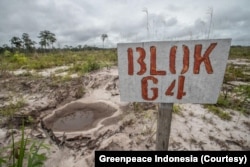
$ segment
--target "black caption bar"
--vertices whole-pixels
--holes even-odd
[[[95,151],[95,167],[115,166],[120,167],[124,166],[128,167],[137,166],[141,165],[149,167],[154,166],[160,167],[173,166],[198,166],[196,165],[203,166],[220,166],[224,165],[231,166],[249,166],[249,151]]]

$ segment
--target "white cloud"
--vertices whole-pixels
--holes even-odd
[[[57,40],[61,47],[65,45],[70,45],[75,46],[79,44],[84,45],[84,44],[102,46],[101,34],[107,33],[109,37],[107,41],[107,46],[115,46],[119,42],[130,42],[150,40],[199,39],[207,37],[210,17],[208,13],[209,8],[213,8],[213,20],[210,35],[211,38],[233,38],[233,44],[237,43],[242,44],[241,40],[250,42],[250,34],[249,36],[250,22],[249,18],[250,12],[249,7],[250,1],[246,0],[237,1],[233,0],[180,0],[176,1],[148,0],[97,0],[93,1],[85,0],[39,0],[35,1],[31,0],[0,0],[0,45],[9,44],[9,40],[14,36],[21,36],[24,32],[28,33],[33,40],[40,41],[37,37],[39,32],[46,29],[56,34]],[[148,9],[149,37],[147,34],[147,19],[146,14],[142,9]]]

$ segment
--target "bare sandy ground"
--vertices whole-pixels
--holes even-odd
[[[47,162],[47,164],[54,164],[59,166],[63,164],[67,164],[70,166],[94,166],[94,150],[155,150],[157,115],[157,104],[149,104],[141,103],[137,104],[125,103],[120,102],[119,97],[119,82],[117,79],[118,73],[116,68],[113,69],[105,70],[91,74],[86,77],[90,80],[87,85],[89,92],[84,98],[88,98],[96,100],[108,100],[121,108],[121,113],[120,117],[109,122],[109,125],[106,125],[98,129],[91,137],[94,144],[89,148],[88,146],[84,147],[77,152],[73,151],[67,151],[69,148],[60,149],[56,148],[50,159]],[[236,111],[230,110],[226,110],[232,117],[232,121],[225,121],[210,112],[201,105],[199,104],[180,104],[181,112],[177,114],[173,114],[170,138],[169,150],[245,150],[250,150],[250,121],[249,116],[245,116]]]
[[[110,69],[105,69],[88,74],[82,78],[82,83],[85,87],[86,93],[82,98],[65,101],[59,106],[54,109],[48,106],[57,102],[46,96],[39,96],[37,102],[44,100],[43,106],[39,103],[31,100],[31,106],[35,104],[40,107],[44,107],[40,115],[41,120],[45,118],[56,110],[63,110],[68,104],[73,102],[100,101],[106,101],[116,107],[117,111],[108,120],[104,121],[100,124],[95,124],[92,131],[72,133],[58,133],[54,132],[54,136],[59,140],[57,141],[48,132],[48,127],[42,128],[41,121],[35,130],[27,129],[26,133],[33,137],[40,138],[50,145],[50,149],[45,166],[52,167],[67,166],[71,167],[94,166],[94,150],[155,150],[157,117],[158,104],[146,103],[128,103],[120,101],[119,90],[119,80],[117,66]],[[209,111],[199,104],[177,104],[181,109],[179,113],[173,113],[170,138],[169,150],[177,150],[181,151],[186,150],[250,150],[250,120],[249,115],[244,115],[237,111],[227,109],[226,111],[232,116],[232,120],[228,121],[223,120]],[[7,129],[3,127],[0,131],[0,144],[4,145],[10,141],[10,138],[6,139]],[[20,132],[16,132],[16,136],[20,136]]]

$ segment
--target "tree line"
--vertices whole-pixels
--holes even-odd
[[[10,40],[11,47],[10,47],[6,44],[2,45],[2,48],[0,45],[0,53],[2,53],[6,50],[11,51],[21,51],[30,52],[34,51],[41,52],[50,51],[51,49],[56,50],[60,50],[62,49],[58,48],[54,48],[53,44],[57,41],[56,36],[55,34],[47,30],[43,30],[45,31],[40,31],[38,38],[40,39],[39,43],[40,47],[38,48],[34,47],[37,43],[31,39],[28,33],[23,33],[21,37],[21,38],[17,36],[12,37]],[[73,51],[90,50],[95,50],[102,49],[95,46],[81,45],[77,45],[76,47],[65,45],[63,49],[61,50],[69,50]],[[104,43],[108,36],[107,34],[102,34],[101,37],[101,39],[103,43],[103,49],[104,47]]]
[[[34,50],[36,42],[31,39],[28,33],[23,33],[21,38],[16,36],[15,36],[10,39],[11,47],[12,49],[16,49],[20,50],[21,49],[25,49],[29,51]],[[56,41],[56,37],[55,34],[47,30],[45,30],[40,32],[38,38],[40,38],[40,42],[39,43],[41,47],[42,48],[46,49],[47,47],[51,46],[52,49],[53,47],[53,43],[57,42]],[[9,47],[5,45],[3,48]]]

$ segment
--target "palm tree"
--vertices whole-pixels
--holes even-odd
[[[108,35],[107,34],[103,34],[102,33],[101,38],[103,42],[103,49],[104,47],[104,42],[107,37],[108,39]]]

